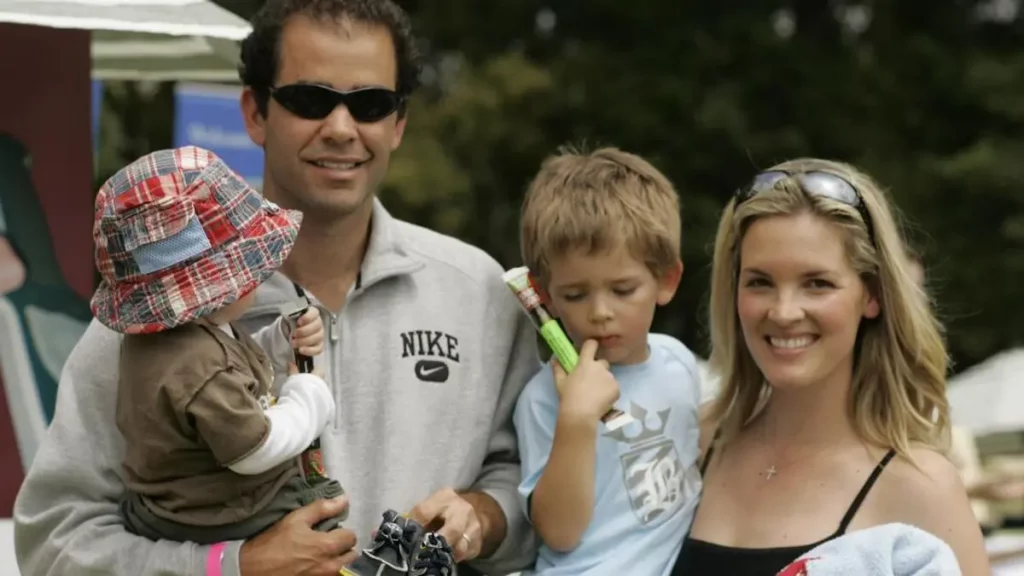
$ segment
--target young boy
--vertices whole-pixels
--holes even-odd
[[[518,400],[514,416],[522,462],[521,492],[526,511],[543,542],[533,574],[551,575],[618,574],[661,576],[669,574],[682,539],[690,526],[701,487],[697,464],[699,379],[694,356],[682,343],[668,336],[649,333],[656,306],[671,302],[681,278],[679,200],[670,182],[644,159],[609,147],[588,154],[567,151],[547,159],[528,189],[522,212],[522,252],[525,265],[529,267],[572,340],[580,347],[580,363],[568,377],[556,362],[533,377]],[[634,417],[635,421],[611,432],[598,419],[614,404]]]
[[[288,369],[295,351],[312,358],[322,350],[323,330],[319,312],[311,306],[293,325],[281,319],[253,337],[233,325],[250,304],[254,290],[275,272],[290,252],[301,221],[301,213],[283,210],[265,200],[211,152],[193,147],[150,153],[118,172],[100,189],[96,199],[94,232],[96,264],[103,278],[91,302],[96,319],[124,336],[121,348],[116,418],[126,442],[123,472],[128,492],[120,506],[126,529],[145,537],[207,544],[248,538],[268,528],[287,513],[317,499],[342,495],[339,482],[300,470],[299,458],[333,418],[334,402],[326,384],[318,375]],[[289,371],[277,400],[271,396],[275,371],[264,350],[272,352],[278,372]],[[319,524],[321,531],[335,528],[345,515]]]

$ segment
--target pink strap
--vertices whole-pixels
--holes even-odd
[[[207,556],[206,571],[206,576],[222,576],[222,561],[226,542],[221,542],[212,545]]]

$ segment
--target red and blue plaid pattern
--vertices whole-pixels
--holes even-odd
[[[96,319],[115,330],[126,334],[162,331],[201,318],[248,294],[273,274],[290,252],[301,221],[300,212],[281,209],[267,201],[212,152],[189,146],[148,154],[118,172],[103,185],[96,198],[94,228],[95,258],[102,280],[91,302]]]

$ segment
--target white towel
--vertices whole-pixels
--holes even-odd
[[[963,576],[953,550],[944,541],[929,533],[909,525],[893,523],[850,532],[816,547],[779,572],[777,576]]]

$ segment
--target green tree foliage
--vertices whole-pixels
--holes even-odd
[[[613,145],[647,156],[675,182],[683,199],[686,276],[677,301],[659,313],[656,328],[678,335],[700,352],[705,352],[705,312],[711,244],[718,216],[731,192],[760,169],[787,158],[812,154],[859,164],[883,183],[907,218],[910,241],[922,254],[959,369],[1021,342],[1024,309],[1017,294],[1024,277],[1024,153],[1024,52],[1020,51],[1024,28],[1015,2],[921,1],[844,3],[815,0],[685,3],[674,0],[477,2],[405,2],[414,13],[430,59],[425,88],[412,107],[407,138],[383,195],[396,214],[477,243],[509,266],[518,264],[517,213],[523,190],[544,156],[561,144]]]
[[[885,185],[908,220],[911,242],[922,254],[959,370],[1022,341],[1024,308],[1018,293],[1024,282],[1024,89],[1024,24],[1018,0],[869,1],[757,0],[727,3],[644,0],[539,1],[399,0],[413,15],[428,59],[424,88],[411,104],[409,128],[381,195],[396,215],[459,237],[484,248],[508,267],[519,264],[517,217],[523,190],[545,156],[562,144],[612,145],[647,156],[674,181],[683,199],[685,278],[676,301],[657,315],[656,329],[677,335],[698,352],[706,353],[706,303],[711,244],[718,217],[730,194],[761,168],[791,157],[812,155],[852,161]],[[121,103],[120,134],[100,157],[100,173],[168,141],[170,114],[166,86],[147,96],[130,87],[114,86],[111,95]],[[218,0],[220,4],[247,19],[261,0]]]

